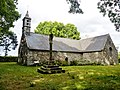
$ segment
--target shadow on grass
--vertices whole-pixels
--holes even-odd
[[[87,80],[85,80],[86,84],[86,88],[83,89],[85,90],[120,90],[120,76],[108,75],[103,75],[105,76],[102,75],[100,76],[94,76],[90,78]]]

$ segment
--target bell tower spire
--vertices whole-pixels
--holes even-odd
[[[28,10],[27,12],[24,18],[23,17],[23,22],[22,33],[28,35],[30,35],[31,23],[31,18],[29,17]]]

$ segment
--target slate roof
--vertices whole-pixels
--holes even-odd
[[[109,36],[109,34],[105,34],[107,35],[103,35],[95,37],[84,39],[80,40],[81,50],[85,52],[96,51],[100,51],[104,49],[106,43]]]
[[[80,40],[76,40],[65,38],[54,37],[53,40],[53,51],[58,51],[73,52],[88,52],[97,51],[101,51],[104,47],[106,43],[107,39],[109,35],[110,34],[105,34],[107,35],[103,35],[95,37],[84,39]],[[26,39],[27,45],[29,49],[38,50],[49,50],[49,36],[45,35],[38,34],[32,33],[29,34],[31,35],[26,35]]]

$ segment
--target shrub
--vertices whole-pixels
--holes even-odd
[[[62,61],[62,66],[68,66],[69,65],[67,61]]]
[[[17,62],[18,58],[17,56],[10,56],[4,57],[6,56],[0,56],[0,62]]]
[[[64,66],[68,66],[69,65],[67,61],[63,60],[55,60],[54,63],[54,65]]]
[[[70,66],[74,66],[78,65],[78,61],[76,60],[72,61],[70,61]]]

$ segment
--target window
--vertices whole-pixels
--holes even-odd
[[[26,24],[29,25],[29,23]]]
[[[27,22],[30,22],[30,20],[27,20]]]
[[[109,51],[111,53],[109,53],[111,57],[112,55],[112,47],[109,47]]]

